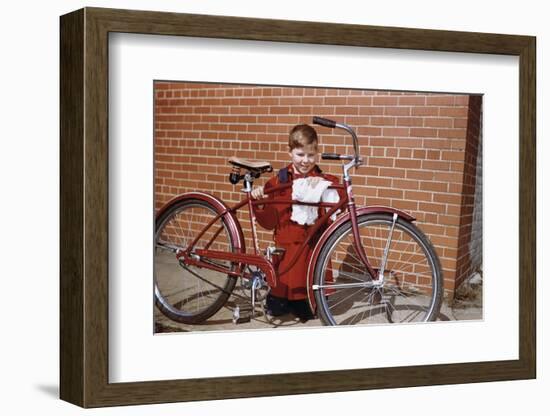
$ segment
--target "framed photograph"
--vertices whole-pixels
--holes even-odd
[[[155,333],[300,328],[324,325],[355,325],[395,323],[441,322],[482,319],[482,138],[481,133],[482,95],[267,85],[170,81],[154,81],[155,133],[154,137],[156,237],[155,264]],[[316,231],[308,208],[276,206],[279,210],[247,209],[243,182],[250,159],[268,166],[250,181],[261,188],[277,183],[290,166],[308,171],[295,188],[312,176],[336,178],[342,175],[342,163],[334,163],[334,154],[354,155],[352,136],[318,124],[316,130],[307,125],[318,115],[344,123],[358,136],[358,152],[365,161],[352,174],[354,200],[357,205],[387,207],[370,210],[373,215],[398,214],[406,223],[408,214],[433,246],[438,267],[429,267],[430,260],[404,229],[392,231],[390,245],[385,257],[386,283],[379,291],[361,284],[365,272],[351,234],[332,246],[325,265],[320,256],[323,244],[317,241],[325,229],[331,235],[328,224]],[[183,269],[175,252],[184,240],[187,246],[205,230],[194,245],[226,250],[237,243],[224,231],[214,237],[215,225],[204,207],[190,204],[202,201],[196,191],[208,191],[211,201],[233,207],[235,228],[243,235],[241,254],[259,247],[258,251],[279,250],[270,254],[275,269],[263,271],[254,256],[237,279],[217,265],[186,265]],[[380,271],[392,221],[360,226],[367,259]],[[316,145],[309,148],[321,158],[305,159],[304,148],[291,140],[304,132],[311,132]],[[316,303],[315,291],[308,293],[307,286],[321,285],[330,279],[326,303]],[[341,207],[333,219],[342,224],[347,210]],[[271,224],[266,214],[281,215],[280,224]],[[319,200],[334,192],[328,188],[318,194]],[[345,204],[343,188],[337,202]],[[251,215],[258,224],[252,228]],[[256,286],[252,300],[251,286]]]
[[[535,41],[534,37],[105,9],[85,8],[61,17],[61,399],[85,407],[154,403],[522,379],[536,377],[535,286]],[[299,197],[299,185],[325,187],[313,201]]]

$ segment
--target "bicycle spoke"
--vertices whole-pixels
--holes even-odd
[[[408,264],[404,267],[406,268],[399,269],[391,268],[389,269],[391,270],[402,273],[403,274],[409,274],[413,275],[415,274],[420,275],[420,273],[413,272],[412,269],[414,269],[414,266],[417,265],[422,264],[419,262],[416,263]]]
[[[351,317],[350,324],[354,324],[352,323],[354,322],[356,318],[360,316],[358,312],[357,314],[352,315]],[[352,306],[349,310],[349,311],[353,311],[354,308]],[[368,293],[366,297],[370,296],[369,295]]]
[[[423,277],[429,276],[429,274],[425,273],[412,272],[401,270],[394,272],[394,274],[411,275],[409,276]]]
[[[400,309],[410,310],[411,312],[403,318],[400,318],[400,321],[403,322],[408,321],[409,317],[415,314],[414,317],[418,316],[426,311],[428,307],[427,305],[421,304],[415,299],[401,291],[396,291],[395,289],[389,288],[389,291],[394,294],[394,296],[399,298],[404,297],[412,302],[415,306],[415,308],[405,308],[401,305]],[[392,304],[394,311],[398,310]],[[392,302],[388,302],[388,304],[390,303]]]
[[[340,304],[344,301],[347,300],[356,294],[358,292],[354,291],[356,292],[352,292],[351,295],[350,295],[343,299],[340,299],[338,303],[331,305],[331,307],[334,307]],[[359,289],[362,290],[366,290],[364,289]],[[343,289],[341,290],[345,290],[347,289]],[[337,290],[339,289],[334,289]],[[330,295],[333,296],[335,295]]]
[[[409,263],[411,258],[415,255],[417,255],[422,254],[417,251],[413,251],[407,259],[401,261],[404,263]],[[408,244],[417,249],[419,248],[415,246],[413,242],[408,243]]]
[[[225,291],[225,289],[206,279],[197,273],[193,271],[188,267],[186,266],[182,266],[185,270],[197,277],[198,281],[198,282],[202,282],[207,284],[221,291]]]
[[[381,250],[374,242],[378,240],[378,236],[377,236],[379,228],[374,229],[374,241],[373,241],[373,237],[368,232],[368,236],[364,237],[367,238],[370,242],[370,244],[362,245],[367,248],[372,248],[373,252],[373,258],[378,258],[377,250]],[[361,241],[363,238],[363,236],[361,236]],[[360,264],[362,263],[361,261]]]
[[[359,257],[356,256],[352,254],[352,253],[349,249],[346,253],[346,257],[348,256],[352,258],[354,260],[354,264],[353,264],[349,264],[347,265],[362,272],[363,272],[363,269],[361,269],[355,265],[356,264],[362,265],[362,262]],[[354,253],[355,252],[355,248],[353,244],[353,238],[348,238],[352,241],[349,243],[349,247],[353,248]]]
[[[388,290],[398,296],[401,296],[406,298],[413,302],[413,303],[419,307],[424,309],[426,305],[422,305],[417,301],[410,296],[406,294],[403,290],[400,290],[398,291],[392,288],[389,287],[385,290]],[[416,296],[415,294],[411,293],[411,295],[415,295]]]
[[[179,224],[177,217],[175,217],[174,220],[175,223],[174,230],[179,241],[180,240],[181,241],[183,246],[185,247],[188,245],[185,237],[183,234],[185,233],[184,231]],[[181,230],[181,234],[179,233],[178,232],[178,228],[180,232]]]
[[[372,257],[377,258],[378,258],[378,255],[376,254],[376,250],[381,250],[374,243],[370,234],[366,237],[360,235],[361,239],[366,238],[370,240],[370,244],[364,245],[363,246],[368,248],[372,248],[374,252]],[[349,238],[350,242],[350,247],[352,247],[355,253],[354,239],[352,235],[351,234]],[[354,258],[357,262],[357,264],[362,264],[362,262],[359,257],[355,256],[350,252],[350,253],[347,253]],[[375,233],[376,234],[376,232],[379,230],[375,230]],[[377,238],[375,239],[379,239],[376,236],[376,235],[374,236]]]
[[[372,302],[373,297],[376,295],[376,291],[371,291],[366,297],[366,304],[371,306],[367,308],[367,310],[362,313],[362,319],[357,322],[359,322],[363,320],[366,312],[368,311],[368,315],[369,319],[372,315],[372,313],[374,306],[374,305]]]
[[[178,249],[181,249],[181,247],[174,245],[164,241],[158,241],[155,247],[158,249],[160,249],[171,252],[172,253],[176,253]]]
[[[338,278],[339,278],[342,276],[349,278],[349,279],[354,280],[358,282],[367,282],[372,279],[369,278],[368,280],[361,279],[352,274],[341,272],[340,271]]]

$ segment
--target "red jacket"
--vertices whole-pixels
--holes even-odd
[[[276,266],[278,273],[287,269],[295,255],[299,250],[300,246],[306,239],[310,225],[301,225],[291,220],[292,209],[291,204],[268,204],[262,208],[256,207],[255,212],[257,222],[266,229],[274,229],[274,241],[277,248],[284,248],[285,252]],[[303,299],[307,298],[306,282],[307,278],[307,268],[312,250],[318,238],[312,238],[294,265],[284,274],[279,274],[277,287],[271,289],[271,295],[292,300]],[[313,176],[320,176],[336,185],[339,181],[336,176],[325,174],[316,166],[305,175],[295,173],[291,163],[287,168],[289,185],[294,179]],[[268,199],[292,199],[292,186],[285,189],[268,195]],[[278,176],[274,176],[264,185],[264,192],[276,186],[280,185]],[[319,217],[323,214],[319,207]],[[340,198],[344,197],[340,193]],[[321,228],[320,232],[325,231]]]

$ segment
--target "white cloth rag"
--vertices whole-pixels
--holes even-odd
[[[339,197],[338,192],[334,189],[328,189],[332,182],[322,179],[314,187],[312,184],[313,177],[294,179],[292,189],[292,199],[304,202],[316,203],[321,202],[335,203],[339,201]],[[291,220],[296,222],[302,225],[306,224],[311,225],[317,220],[318,214],[318,207],[294,204],[293,203],[292,210]],[[334,220],[340,209],[330,217]]]

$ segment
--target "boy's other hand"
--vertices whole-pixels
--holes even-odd
[[[255,199],[259,199],[265,197],[264,192],[264,188],[260,186],[261,187],[256,187],[251,193],[252,198]]]

